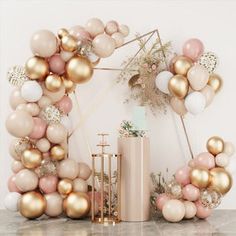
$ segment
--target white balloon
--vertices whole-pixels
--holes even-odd
[[[61,117],[61,123],[67,130],[69,134],[72,132],[72,123],[71,119],[67,116],[66,117],[65,115]]]
[[[230,142],[224,142],[224,148],[223,153],[227,154],[229,157],[233,155],[235,151],[235,149],[234,145]]]
[[[229,156],[226,155],[228,154],[223,153],[219,153],[221,154],[218,154],[215,158],[216,165],[220,167],[227,167],[229,164]]]
[[[42,97],[43,93],[43,92],[42,88],[38,82],[34,81],[26,81],[21,88],[21,96],[28,102],[36,102]]]
[[[18,211],[18,204],[20,197],[21,199],[21,194],[17,192],[9,192],[6,196],[4,200],[4,205],[6,208],[7,209],[11,211],[15,211],[14,212]]]
[[[185,106],[188,111],[189,112],[194,115],[201,113],[204,109],[206,104],[206,99],[204,95],[202,93],[198,92],[191,92],[185,99]]]
[[[161,72],[157,75],[157,76],[155,81],[156,85],[157,88],[164,93],[169,94],[170,94],[168,87],[169,80],[170,80],[173,75],[171,72],[167,71],[163,71]]]

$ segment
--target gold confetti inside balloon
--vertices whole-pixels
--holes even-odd
[[[8,80],[11,85],[19,87],[23,85],[25,81],[29,80],[27,76],[26,77],[26,72],[24,67],[22,66],[14,66],[10,68],[7,73],[7,78]]]
[[[225,194],[231,189],[232,185],[232,178],[230,174],[223,168],[214,168],[210,170],[210,183],[209,187],[217,191],[223,195]]]
[[[50,106],[45,107],[42,112],[42,117],[48,124],[53,123],[59,123],[61,120],[62,115],[59,109],[53,105],[48,105]]]
[[[50,156],[52,160],[60,161],[61,160],[65,158],[66,153],[64,149],[61,145],[55,145],[55,146],[51,148],[50,152]]]
[[[215,92],[216,93],[221,89],[223,82],[220,76],[216,74],[212,73],[214,74],[212,74],[209,76],[208,85],[213,88],[213,89]]]
[[[193,63],[191,59],[184,56],[178,56],[174,58],[173,69],[175,73],[176,74],[177,74],[181,75],[186,76],[189,69],[192,67]]]
[[[199,188],[206,188],[209,184],[210,179],[210,175],[208,170],[203,168],[193,168],[191,172],[190,173],[190,177],[191,183],[195,186]]]
[[[75,192],[77,193],[70,193],[66,199],[64,200],[63,205],[64,210],[67,216],[73,219],[77,219],[85,217],[89,212],[90,208],[90,200],[87,194],[85,193]]]
[[[174,180],[173,180],[169,182],[165,185],[165,192],[169,195],[177,199],[183,198],[182,197],[182,189],[181,185]]]
[[[217,136],[212,136],[214,137],[209,138],[207,142],[207,149],[211,154],[216,155],[222,152],[223,152],[224,148],[224,143],[223,139]]]
[[[90,80],[93,74],[93,68],[92,64],[86,57],[78,56],[74,56],[67,62],[66,66],[66,70],[67,78],[71,80],[75,83],[79,83],[77,84],[88,82],[86,81]]]
[[[37,173],[39,177],[54,175],[55,177],[57,174],[57,162],[55,161],[53,161],[49,159],[44,159],[43,161],[42,159],[41,166],[35,170]]]
[[[188,92],[189,86],[187,78],[181,75],[175,75],[170,79],[168,84],[168,88],[172,95],[179,98],[180,99],[184,98],[187,94]]]
[[[33,191],[23,194],[22,196],[19,203],[19,208],[21,215],[22,215],[27,218],[32,219],[34,219],[40,217],[44,212],[46,208],[46,201],[43,195],[37,192]]]
[[[73,184],[72,180],[68,179],[63,179],[59,181],[58,186],[57,188],[59,193],[62,195],[66,195],[72,192],[73,188]]]
[[[218,207],[220,205],[222,196],[218,191],[208,188],[209,189],[202,189],[200,192],[200,200],[203,206],[211,209]]]
[[[23,164],[26,168],[32,169],[37,167],[40,166],[42,159],[42,153],[37,149],[34,148],[30,149],[26,149],[22,154],[21,160]]]
[[[29,139],[30,138],[21,138],[17,140],[14,144],[14,149],[17,155],[19,156],[23,155],[22,154],[25,150],[30,148],[31,147],[31,143]]]
[[[204,67],[208,70],[209,74],[213,73],[215,70],[218,64],[218,59],[216,55],[212,52],[206,52],[202,54],[198,60],[198,64],[202,65]]]

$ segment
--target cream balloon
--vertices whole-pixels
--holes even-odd
[[[201,91],[201,93],[205,96],[206,100],[206,106],[209,106],[213,100],[214,96],[215,96],[215,92],[214,92],[213,88],[208,85],[206,85]]]
[[[46,205],[45,214],[51,217],[56,217],[62,214],[63,210],[63,200],[61,196],[61,195],[56,192],[52,193],[46,194],[44,196],[46,200]]]
[[[24,169],[24,167],[22,163],[21,162],[21,161],[14,160],[11,165],[11,169],[14,173],[18,173],[20,170]]]
[[[168,87],[169,80],[173,77],[173,74],[171,72],[167,71],[164,71],[160,72],[157,76],[155,80],[156,87],[161,91],[166,94],[170,94]]]
[[[72,122],[70,118],[67,116],[65,115],[61,117],[61,123],[67,130],[67,131],[69,135],[72,131]]]
[[[170,104],[173,110],[179,115],[184,116],[187,112],[186,108],[184,104],[184,100],[182,99],[180,99],[176,97],[172,97],[170,101]]]
[[[184,218],[186,219],[190,219],[194,217],[196,215],[197,211],[196,205],[192,202],[188,201],[184,201],[185,210],[185,214]]]
[[[21,197],[21,194],[16,192],[9,192],[6,196],[4,200],[4,205],[6,209],[10,211],[17,212],[18,210],[19,201]]]
[[[38,102],[39,107],[42,109],[52,104],[52,100],[47,96],[42,96]]]
[[[47,58],[48,57],[49,57],[56,53],[57,49],[57,39],[55,35],[50,31],[46,30],[40,30],[36,32],[32,36],[30,44],[31,45],[31,49],[34,55]]]
[[[224,168],[228,166],[230,161],[229,159],[230,159],[228,155],[224,153],[219,153],[215,158],[216,165],[220,167],[224,167]]]
[[[26,105],[26,111],[28,112],[33,116],[38,116],[40,111],[40,109],[38,105],[39,104],[33,103],[29,103],[27,104]]]
[[[223,152],[229,156],[229,157],[233,155],[235,153],[235,149],[234,145],[230,142],[224,142],[224,147]]]
[[[60,53],[61,58],[66,62],[71,59],[74,55],[74,53],[73,52],[63,51],[63,49]]]
[[[118,31],[124,35],[124,37],[127,37],[129,33],[129,27],[126,25],[122,25],[124,24],[118,26]]]
[[[115,40],[113,39],[108,35],[104,34],[100,34],[93,39],[92,44],[93,48],[93,52],[99,57],[104,58],[109,57],[114,52],[116,45]]]
[[[58,176],[61,178],[67,178],[72,180],[76,178],[77,177],[79,172],[79,168],[77,162],[75,160],[71,159],[65,159],[60,162],[58,168]]]
[[[185,205],[181,201],[176,199],[174,199],[167,201],[164,205],[162,211],[163,216],[167,221],[172,222],[178,222],[182,220],[184,218],[185,214]]]
[[[16,174],[16,178],[15,183],[18,189],[24,192],[30,191],[36,189],[38,185],[38,177],[34,171],[26,169],[22,169]]]
[[[11,108],[14,109],[16,109],[18,105],[23,104],[27,103],[26,102],[25,100],[21,95],[21,93],[19,88],[16,88],[11,92],[9,100]]]
[[[20,160],[20,157],[16,152],[15,146],[16,144],[19,140],[20,139],[13,139],[10,144],[9,148],[9,152],[12,157],[16,160]]]
[[[86,180],[89,178],[92,172],[90,168],[86,163],[81,162],[78,164],[79,170],[78,177],[83,179]]]
[[[43,93],[43,91],[39,83],[35,81],[26,81],[21,88],[21,96],[28,102],[36,102],[42,97]]]
[[[194,115],[196,115],[202,112],[204,109],[206,105],[206,99],[204,95],[202,93],[198,92],[191,92],[185,99],[185,103],[184,103],[187,110],[189,112]]]
[[[81,178],[77,178],[73,180],[73,192],[86,192],[84,193],[88,192],[88,185],[86,181]]]
[[[198,91],[199,90],[203,89],[207,84],[209,79],[209,74],[206,68],[198,64],[197,64],[193,66],[188,70],[187,77],[189,81],[190,85],[193,89]]]
[[[49,141],[56,144],[63,142],[66,139],[67,135],[67,131],[65,127],[59,123],[57,124],[53,124],[53,123],[49,125],[46,132],[46,135]]]
[[[43,90],[44,95],[45,95],[51,99],[52,103],[58,102],[63,97],[65,93],[65,89],[64,85],[61,85],[60,89],[56,92],[52,92],[46,89],[47,88],[43,85],[42,84]]]
[[[38,149],[40,151],[44,153],[49,151],[50,147],[51,147],[50,142],[45,138],[43,138],[41,139],[36,142],[36,146]]]
[[[120,32],[116,32],[114,33],[113,33],[111,37],[115,40],[116,48],[121,47],[119,46],[123,45],[124,41],[124,37],[123,34],[119,33]]]
[[[28,112],[22,111],[16,111],[12,113],[8,116],[8,117],[5,124],[7,129],[10,134],[16,137],[23,137],[27,136],[33,131],[34,123],[32,116],[27,113]]]
[[[105,28],[105,32],[110,35],[111,35],[118,31],[118,26],[117,22],[113,21],[109,21],[109,23],[108,21]],[[122,36],[124,36],[123,33]]]
[[[98,35],[103,33],[104,31],[104,25],[102,21],[100,19],[96,18],[92,18],[88,20],[85,26],[85,30],[93,37],[94,37]]]

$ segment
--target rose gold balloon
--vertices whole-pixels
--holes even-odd
[[[98,35],[103,33],[104,31],[104,25],[102,21],[100,19],[96,18],[92,18],[88,20],[85,26],[85,30],[93,37],[94,37]]]
[[[88,185],[86,181],[80,178],[77,178],[73,180],[73,192],[86,192],[84,193],[88,192]]]
[[[210,105],[214,98],[215,94],[214,90],[213,89],[213,88],[208,85],[206,85],[201,91],[201,93],[205,96],[206,100],[206,106]]]
[[[28,112],[33,116],[38,116],[40,111],[40,110],[39,106],[35,103],[30,103],[26,104],[26,111]]]
[[[77,162],[75,160],[71,159],[65,159],[60,162],[57,171],[58,169],[58,176],[61,178],[67,178],[72,180],[76,178],[77,177],[79,172],[79,168]]]
[[[41,191],[48,194],[49,193],[51,193],[56,192],[57,188],[58,178],[56,176],[50,175],[48,176],[44,176],[40,178],[39,183],[39,187]]]
[[[86,163],[81,162],[77,165],[79,166],[79,170],[78,177],[83,179],[86,180],[89,178],[92,172],[90,168]]]
[[[38,149],[32,148],[33,149],[28,149],[24,151],[22,155],[21,160],[23,164],[26,168],[32,169],[37,167],[40,166],[42,159],[42,154]]]
[[[45,138],[43,138],[41,139],[36,142],[36,146],[39,150],[40,151],[46,153],[44,152],[48,152],[51,146],[49,141]]]
[[[34,122],[32,116],[27,113],[28,112],[22,111],[15,111],[9,115],[6,121],[6,127],[9,133],[14,136],[17,137],[24,137],[29,135],[33,130]]]
[[[32,219],[34,219],[40,217],[44,212],[46,208],[46,201],[42,194],[41,194],[37,192],[33,191],[31,192],[30,192],[23,194],[20,200],[19,207],[21,215],[22,215],[27,218]]]
[[[20,170],[24,169],[24,167],[22,163],[20,162],[22,161],[13,160],[12,164],[11,165],[11,169],[14,173],[18,173]]]
[[[47,96],[42,96],[38,102],[38,104],[41,109],[46,107],[52,104],[52,100]]]
[[[189,86],[187,78],[181,75],[175,75],[170,79],[168,84],[168,88],[172,95],[180,99],[182,99],[186,96],[188,92]]]
[[[61,195],[66,195],[72,192],[73,188],[73,182],[69,179],[64,179],[60,180],[57,187],[58,191]]]
[[[67,62],[66,67],[66,72],[67,78],[74,82],[75,83],[79,83],[77,84],[88,82],[86,81],[90,80],[93,74],[93,67],[91,63],[87,58],[80,56],[74,56]]]
[[[15,183],[15,179],[16,179],[15,175],[12,175],[8,180],[8,188],[9,192],[16,192],[21,193],[21,192],[17,187]]]
[[[46,30],[40,30],[36,32],[32,36],[30,44],[31,45],[31,49],[34,55],[47,58],[48,57],[49,57],[56,53],[57,49],[57,39],[55,35],[50,31]]]
[[[45,95],[51,99],[52,103],[54,103],[58,101],[63,97],[65,93],[65,89],[64,85],[61,85],[60,89],[56,92],[52,92],[47,89],[44,85],[42,85],[44,94]]]
[[[18,189],[19,189],[23,192],[31,191],[37,188],[38,184],[38,177],[35,172],[27,169],[22,169],[16,174],[16,178],[15,182]]]
[[[15,88],[11,93],[10,98],[9,97],[10,104],[12,109],[16,109],[17,106],[21,104],[25,104],[27,102],[22,98],[21,93],[19,88]]]
[[[116,45],[115,40],[113,39],[108,35],[104,34],[100,34],[93,39],[92,44],[93,48],[93,52],[99,57],[104,58],[111,56],[115,49]]]
[[[118,32],[117,32],[113,34],[112,35],[111,37],[115,40],[116,46],[116,48],[121,47],[119,46],[123,45],[124,41],[124,37],[123,34],[122,34]]]
[[[66,153],[64,149],[61,145],[56,145],[52,147],[50,151],[50,156],[52,160],[60,161],[61,160],[65,158]]]
[[[193,63],[191,59],[184,56],[178,56],[174,58],[173,67],[174,72],[177,74],[181,75],[186,76],[189,69],[192,67]]]
[[[184,116],[187,112],[187,111],[184,104],[184,100],[182,99],[180,99],[176,97],[172,97],[170,101],[170,104],[173,110],[179,115]]]
[[[223,139],[217,136],[212,136],[214,137],[209,138],[207,142],[207,149],[211,154],[216,155],[222,152],[223,152],[224,148],[224,143]]]
[[[59,123],[57,124],[50,124],[47,129],[46,134],[49,141],[56,144],[63,142],[66,139],[67,135],[67,131],[64,126]]]
[[[56,217],[62,214],[63,210],[63,200],[61,196],[56,192],[52,193],[46,194],[44,196],[46,200],[46,205],[45,214],[51,217]]]
[[[90,208],[90,200],[87,194],[83,193],[70,193],[68,197],[63,201],[63,207],[67,216],[73,219],[77,219],[85,217],[89,212]]]
[[[60,76],[59,76],[55,74],[51,74],[47,76],[45,80],[45,85],[46,89],[50,91],[51,92],[56,92],[60,90],[62,84],[62,80],[61,80]]]
[[[208,85],[212,87],[216,94],[221,88],[223,83],[223,82],[220,76],[216,74],[211,74],[209,77]]]
[[[45,78],[49,73],[49,66],[47,62],[47,61],[42,58],[38,57],[33,57],[29,59],[28,60],[26,63],[25,68],[27,76],[31,79],[38,79],[40,80]]]

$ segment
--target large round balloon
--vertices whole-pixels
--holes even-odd
[[[188,95],[187,96],[185,99],[185,106],[188,111],[189,112],[194,115],[201,113],[204,109],[206,105],[206,100],[205,96],[201,93],[196,91],[197,92],[193,92]]]
[[[173,77],[173,74],[171,72],[167,71],[163,71],[161,72],[157,75],[157,76],[155,81],[156,85],[157,88],[164,93],[168,94],[170,93],[168,87],[169,80]]]

